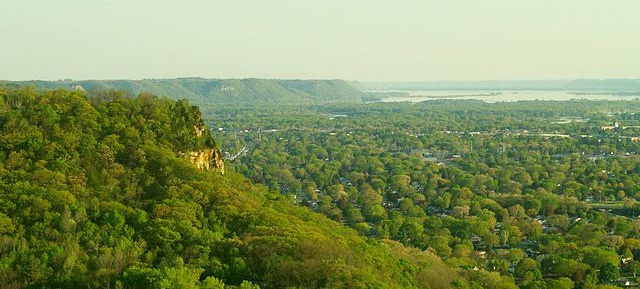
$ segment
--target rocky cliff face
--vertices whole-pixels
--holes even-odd
[[[197,167],[202,170],[212,170],[220,172],[222,174],[224,174],[224,163],[220,153],[217,149],[205,149],[203,150],[190,152],[189,156],[190,162]]]
[[[189,152],[188,157],[192,164],[202,170],[211,170],[219,172],[223,175],[225,171],[224,166],[224,162],[221,155],[220,151],[214,147],[215,148],[207,148],[199,150]],[[203,138],[203,133],[206,129],[201,119],[199,119],[198,124],[194,125],[194,133],[196,138]],[[210,133],[206,135],[210,137]]]

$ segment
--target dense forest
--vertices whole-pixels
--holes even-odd
[[[0,88],[0,270],[0,288],[450,288],[515,288],[513,278],[483,269],[467,271],[447,264],[431,250],[422,250],[420,246],[405,246],[393,239],[367,236],[331,220],[309,208],[294,204],[288,194],[253,183],[230,168],[222,175],[219,165],[200,170],[190,158],[193,152],[216,149],[221,144],[215,142],[198,109],[185,101],[175,101],[146,94],[131,97],[120,91],[98,91],[90,93],[62,90],[42,92],[31,88]]]

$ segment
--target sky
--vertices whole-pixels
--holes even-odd
[[[640,78],[640,1],[634,0],[350,0],[188,0],[174,1],[152,0],[0,0],[0,78],[4,80],[111,79],[171,78],[175,77],[335,79],[366,81],[413,81],[605,78]]]

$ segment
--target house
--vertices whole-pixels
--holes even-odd
[[[433,206],[429,206],[427,209],[427,213],[430,215],[436,214],[439,210],[438,208]]]
[[[617,280],[610,282],[610,284],[622,287],[629,288],[636,288],[638,287],[638,283],[633,281],[628,278],[624,277],[622,277]]]
[[[426,156],[422,158],[425,162],[429,162],[436,163],[438,162],[438,159],[436,157],[432,156]]]
[[[487,246],[486,245],[480,236],[472,236],[470,239],[473,245],[475,250],[482,250],[486,249]]]

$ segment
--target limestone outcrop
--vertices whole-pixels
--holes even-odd
[[[189,152],[188,157],[191,163],[201,170],[211,170],[219,172],[224,175],[224,162],[221,154],[219,150],[215,148],[207,148],[199,150]],[[198,122],[199,124],[193,126],[194,130],[195,138],[202,138],[206,128],[202,122],[201,117]],[[206,135],[210,137],[210,133]]]
[[[224,163],[220,153],[217,149],[205,149],[198,151],[193,151],[189,153],[189,158],[192,164],[202,170],[212,170],[220,172],[222,174],[224,174]]]

